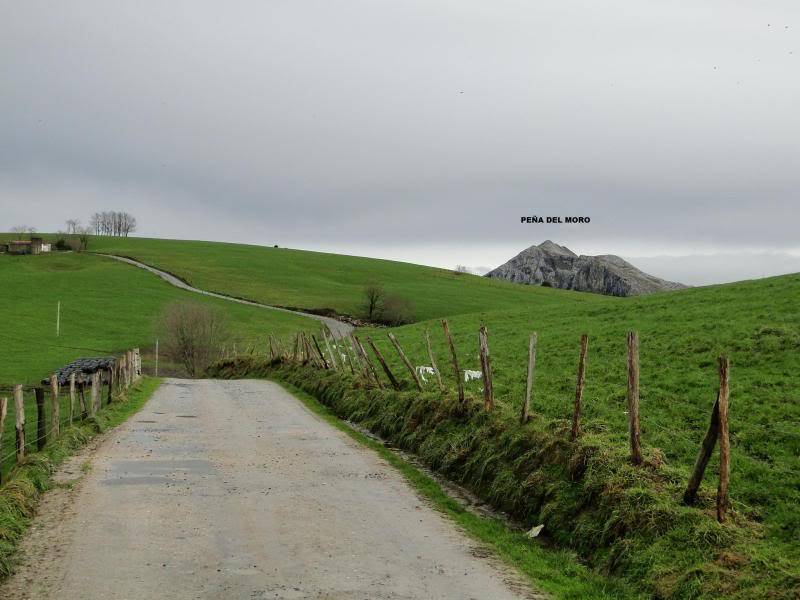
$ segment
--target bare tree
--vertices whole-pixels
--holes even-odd
[[[77,234],[81,223],[79,219],[68,219],[66,222],[66,234]]]
[[[383,309],[380,318],[381,322],[391,326],[397,326],[407,324],[413,322],[413,304],[408,298],[397,295],[387,295],[383,304]]]
[[[99,235],[101,231],[101,214],[96,212],[91,215],[89,222],[89,230],[94,232],[95,235]]]
[[[458,264],[460,265],[456,265],[456,267],[454,273],[457,275],[464,274],[468,274],[472,272],[470,270],[467,266]]]
[[[127,236],[136,230],[137,224],[136,218],[129,213],[121,211],[105,211],[98,213],[91,215],[89,229],[94,231],[94,235],[123,236]]]
[[[16,234],[25,234],[29,235],[35,233],[36,233],[37,229],[29,225],[18,225],[20,226],[15,226],[10,229],[10,232]]]
[[[375,321],[380,317],[386,295],[385,289],[378,283],[370,282],[363,288],[362,303],[363,314],[368,321]]]
[[[169,305],[162,316],[160,325],[162,345],[165,355],[174,361],[184,366],[189,375],[193,377],[203,373],[220,354],[222,345],[227,336],[224,315],[221,311],[203,304],[179,302]]]

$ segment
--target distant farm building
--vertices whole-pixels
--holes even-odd
[[[51,244],[44,242],[42,238],[37,237],[33,237],[29,240],[14,240],[0,246],[0,251],[5,251],[11,254],[20,255],[31,254],[36,255],[49,252],[51,251]]]

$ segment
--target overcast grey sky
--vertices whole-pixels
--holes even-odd
[[[798,229],[800,160],[800,4],[795,0],[756,1],[718,0],[537,1],[399,0],[212,2],[45,2],[0,2],[0,231],[24,222],[44,231],[59,229],[68,217],[86,218],[97,209],[124,209],[138,216],[139,235],[247,242],[387,257],[434,265],[496,266],[527,246],[550,238],[580,253],[613,253],[635,259],[655,274],[696,284],[800,270]],[[521,215],[589,216],[589,225],[519,224]]]

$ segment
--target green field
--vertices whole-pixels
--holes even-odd
[[[264,344],[264,332],[272,331],[281,336],[300,329],[317,329],[317,323],[303,317],[201,296],[175,288],[146,271],[108,259],[87,254],[64,253],[21,257],[0,255],[0,278],[4,292],[4,301],[0,306],[0,383],[31,383],[77,357],[112,354],[133,347],[152,348],[158,335],[156,324],[163,308],[174,301],[198,302],[217,307],[226,313],[233,341],[243,346],[252,343]],[[56,338],[56,308],[61,301],[61,335]]]
[[[131,238],[92,237],[88,250],[128,256],[170,272],[199,288],[275,305],[311,309],[331,308],[342,314],[360,316],[363,288],[369,282],[381,283],[389,293],[402,295],[412,301],[414,320],[420,320],[485,310],[509,309],[529,305],[557,308],[565,304],[611,302],[615,299],[567,291],[521,286],[501,281],[434,268],[392,261],[279,248],[208,242]]]
[[[0,280],[4,292],[0,310],[0,387],[0,394],[9,396],[8,387],[14,384],[34,384],[77,357],[114,355],[133,347],[140,347],[144,352],[151,351],[159,334],[156,324],[164,307],[175,301],[193,301],[215,306],[226,313],[232,341],[240,349],[256,343],[264,351],[266,330],[285,336],[300,329],[317,329],[317,323],[304,317],[204,297],[177,289],[144,270],[90,254],[63,253],[34,256],[16,256],[0,255]],[[13,459],[14,437],[13,409],[10,408],[0,446],[0,469],[7,468]],[[35,439],[35,420],[32,393],[26,395],[26,438],[31,445]],[[56,337],[56,308],[61,301],[61,334]],[[62,415],[67,415],[65,400],[62,404]]]
[[[453,387],[439,318],[448,317],[463,369],[478,369],[477,332],[480,325],[488,327],[498,411],[515,415],[524,397],[528,334],[537,330],[539,339],[533,409],[545,429],[560,430],[572,411],[580,334],[590,335],[583,424],[587,438],[601,447],[623,451],[627,442],[625,335],[630,328],[639,331],[641,342],[641,404],[642,438],[647,458],[659,462],[666,481],[657,497],[675,507],[707,425],[717,388],[716,358],[723,353],[731,358],[732,525],[745,531],[737,545],[738,577],[754,582],[736,589],[783,598],[800,591],[800,353],[800,274],[633,298],[619,298],[517,285],[410,264],[304,251],[229,244],[130,238],[91,238],[89,250],[129,256],[178,275],[197,287],[276,305],[312,309],[331,308],[343,314],[359,314],[363,285],[378,281],[390,292],[412,299],[417,323],[393,330],[416,366],[429,364],[422,333],[429,328],[437,362]],[[0,278],[7,293],[0,311],[0,383],[31,382],[74,357],[109,353],[132,346],[149,347],[157,334],[153,326],[162,307],[175,299],[198,297],[174,288],[141,270],[84,253],[33,257],[0,257]],[[239,345],[263,340],[266,333],[288,334],[299,329],[315,329],[318,325],[303,318],[209,299],[199,299],[224,307]],[[649,573],[668,570],[680,546],[666,548],[654,542],[644,550]],[[395,372],[408,383],[409,377],[385,337],[385,328],[363,328],[380,346]],[[703,487],[707,501],[715,488],[716,456],[709,466]],[[689,565],[696,557],[698,570],[716,563],[687,551],[682,559]],[[62,336],[55,338],[55,301],[62,300]],[[479,396],[480,381],[468,384],[471,395]]]
[[[524,398],[528,336],[531,331],[538,331],[538,347],[533,409],[545,420],[565,423],[571,415],[581,333],[590,335],[584,406],[584,429],[606,447],[627,447],[626,388],[626,331],[639,330],[641,350],[641,414],[643,443],[650,456],[663,455],[667,469],[676,473],[678,481],[685,482],[707,426],[718,385],[716,358],[725,353],[732,359],[730,421],[732,457],[730,494],[735,511],[755,526],[760,535],[745,551],[754,568],[762,560],[800,584],[800,406],[800,274],[612,302],[565,304],[558,308],[490,311],[458,316],[448,320],[459,352],[460,368],[479,370],[477,332],[482,324],[488,328],[495,391],[502,408],[518,411]],[[393,330],[416,366],[429,364],[423,340],[424,329],[430,329],[439,366],[452,386],[452,373],[439,321],[399,327]],[[410,378],[382,331],[365,327],[361,332],[377,341],[394,370],[410,383]],[[707,472],[705,490],[716,490],[716,455]],[[669,493],[678,501],[683,487],[677,485]],[[473,395],[480,396],[480,382],[469,384]]]

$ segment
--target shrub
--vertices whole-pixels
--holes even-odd
[[[182,365],[192,378],[204,372],[213,361],[219,358],[222,344],[227,337],[224,313],[217,309],[199,303],[174,303],[167,307],[161,318],[160,327],[164,354],[173,361]]]

